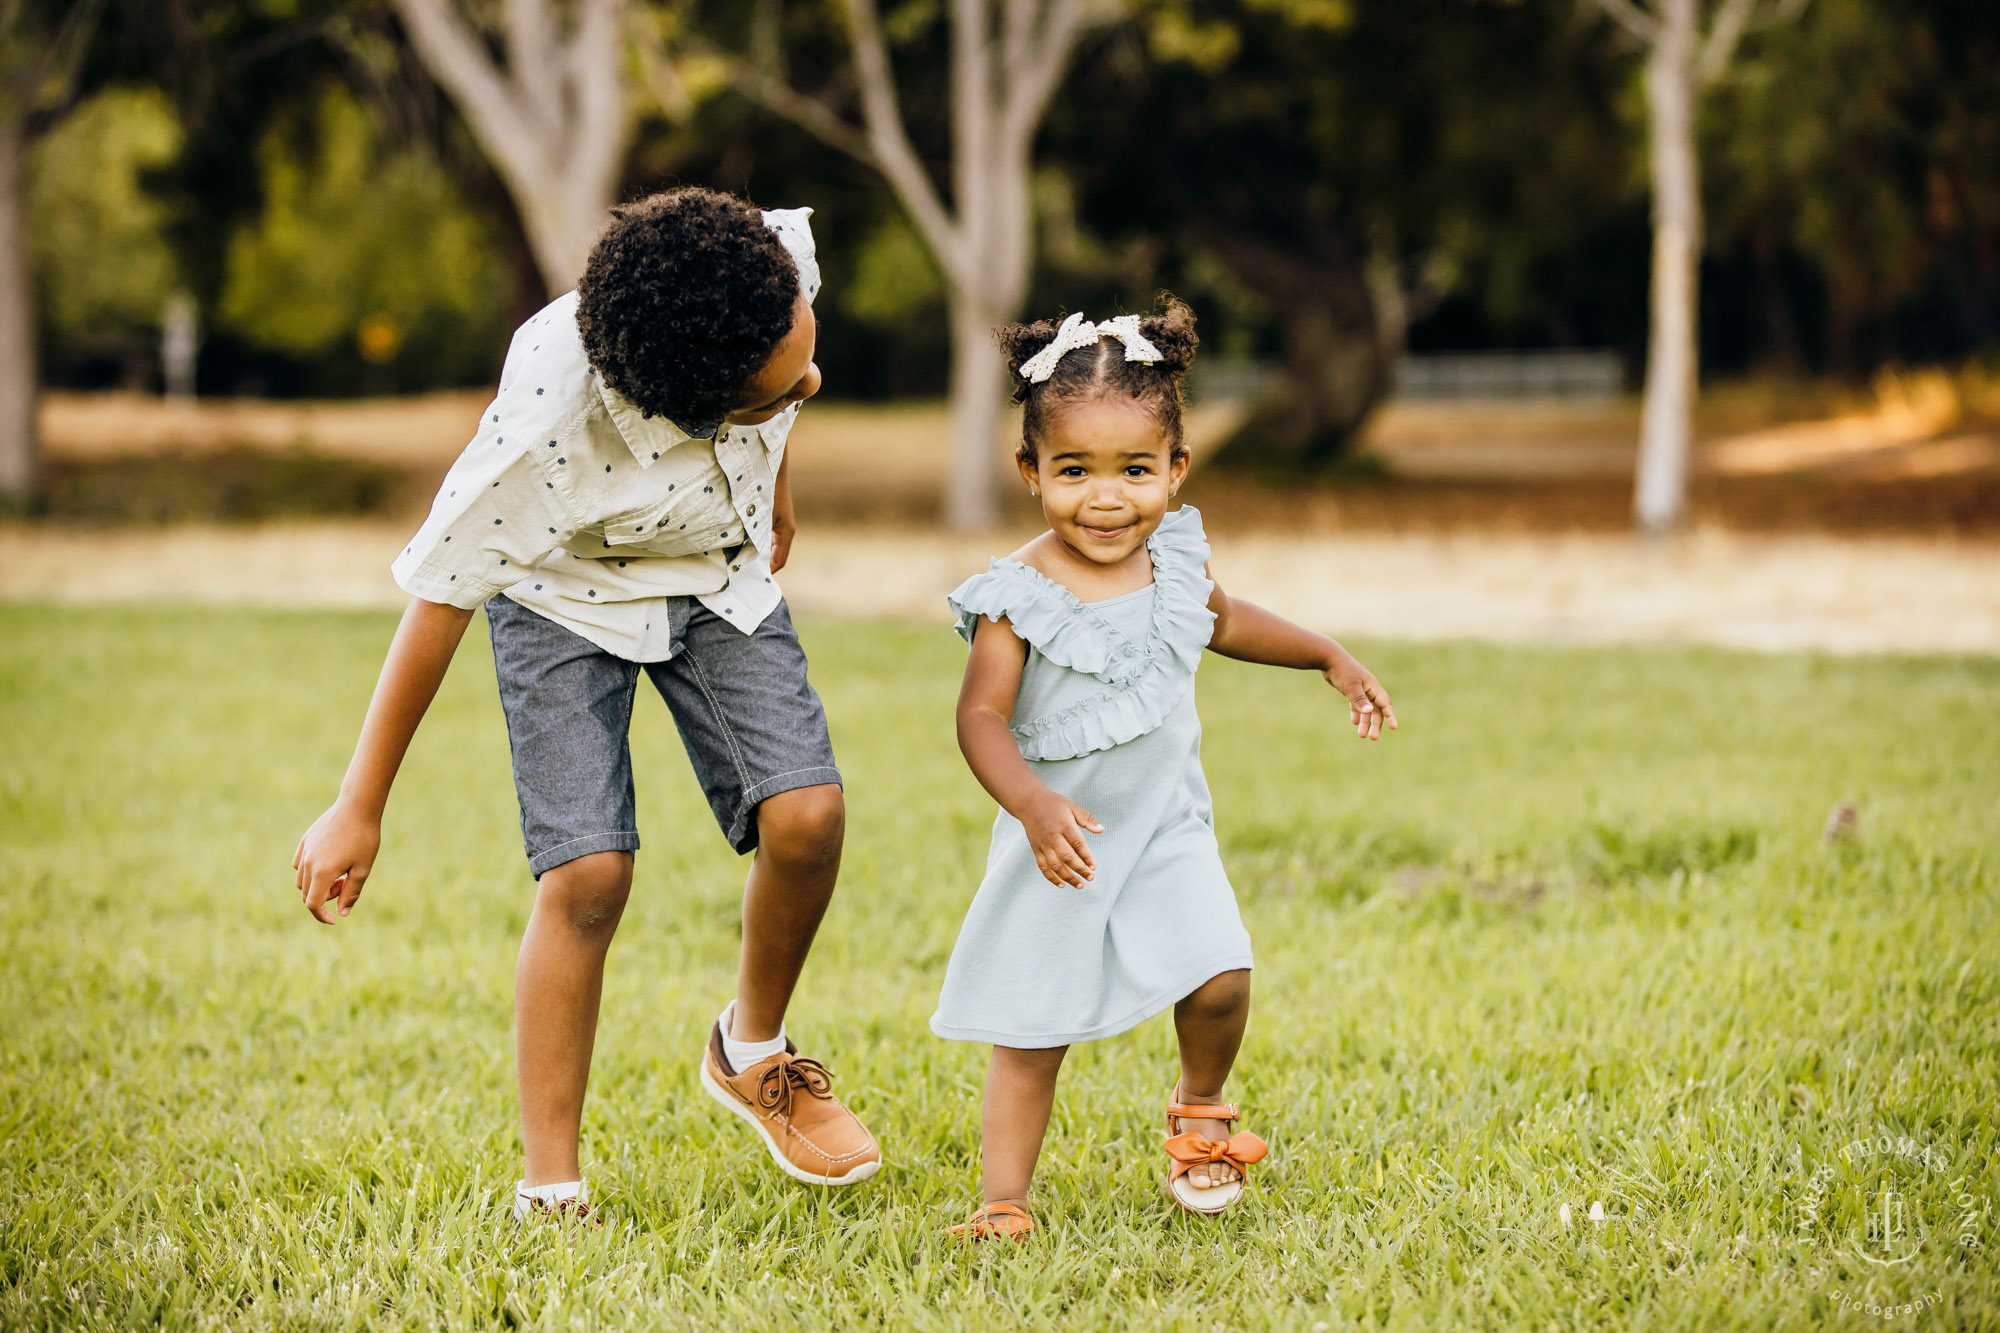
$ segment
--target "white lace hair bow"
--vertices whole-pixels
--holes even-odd
[[[1042,383],[1049,379],[1059,362],[1069,351],[1094,345],[1101,337],[1114,337],[1122,343],[1126,361],[1149,363],[1161,361],[1164,354],[1139,331],[1140,316],[1128,314],[1094,324],[1077,312],[1069,315],[1059,328],[1053,341],[1021,365],[1017,374],[1028,383]]]

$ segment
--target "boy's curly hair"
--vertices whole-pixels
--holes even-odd
[[[612,222],[595,243],[578,286],[577,324],[589,363],[646,417],[663,416],[683,426],[707,425],[737,407],[742,390],[792,328],[800,287],[795,262],[758,210],[742,200],[703,188],[689,187],[658,193],[612,210]]]
[[[1199,342],[1192,308],[1169,293],[1160,293],[1157,312],[1140,318],[1140,331],[1163,354],[1160,362],[1135,362],[1125,359],[1123,344],[1113,337],[1102,337],[1093,345],[1075,348],[1063,356],[1048,379],[1036,385],[1019,377],[1022,365],[1055,340],[1060,323],[1047,320],[1001,327],[995,334],[1014,380],[1014,401],[1024,404],[1022,458],[1035,462],[1040,439],[1052,415],[1077,402],[1114,395],[1130,398],[1149,406],[1169,444],[1171,458],[1178,459],[1188,452],[1183,439],[1183,400],[1181,382],[1194,357]]]

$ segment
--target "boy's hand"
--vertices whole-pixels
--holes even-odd
[[[1044,789],[1019,815],[1041,874],[1053,885],[1081,888],[1094,877],[1095,863],[1084,836],[1084,829],[1102,834],[1103,828],[1089,812],[1060,794]]]
[[[1375,676],[1350,655],[1343,651],[1322,669],[1322,676],[1348,700],[1350,708],[1350,724],[1355,726],[1359,737],[1369,740],[1379,739],[1384,721],[1391,730],[1399,729],[1391,699]]]
[[[362,891],[380,847],[380,820],[355,811],[339,801],[315,821],[302,838],[293,860],[297,885],[306,909],[323,924],[336,924],[335,907],[340,918],[351,912]]]

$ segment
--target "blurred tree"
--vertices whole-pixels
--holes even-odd
[[[42,0],[0,0],[0,511],[30,509],[40,496],[40,462],[36,431],[38,384],[35,345],[36,318],[27,221],[27,180],[29,147],[69,106],[77,85],[77,73],[103,6],[100,0],[60,4]]]
[[[626,0],[574,0],[566,23],[556,0],[505,0],[497,30],[478,24],[452,0],[395,0],[412,44],[439,83],[449,91],[510,190],[550,294],[565,291],[576,282],[619,183],[634,112],[627,84],[629,51]]]
[[[31,248],[45,334],[61,356],[107,354],[127,362],[126,381],[140,378],[133,367],[150,343],[169,302],[184,284],[168,232],[173,219],[166,204],[144,184],[147,176],[170,165],[182,150],[183,134],[172,108],[157,88],[116,87],[87,98],[34,148],[30,190]]]
[[[328,81],[315,104],[292,108],[268,128],[257,151],[265,201],[261,217],[232,237],[216,323],[259,345],[307,360],[351,349],[365,362],[386,367],[414,334],[432,348],[456,348],[484,363],[484,352],[466,334],[499,325],[508,286],[500,253],[483,221],[466,209],[432,156],[415,147],[385,152],[374,119],[343,84]],[[465,367],[439,364],[434,352],[428,369],[434,377],[453,378]]]
[[[1634,504],[1634,519],[1647,533],[1664,533],[1680,525],[1685,512],[1693,401],[1698,385],[1697,305],[1701,234],[1701,195],[1695,131],[1698,93],[1721,78],[1747,28],[1773,25],[1795,19],[1807,0],[1718,0],[1710,13],[1704,0],[1598,0],[1600,7],[1646,47],[1645,81],[1654,226],[1650,333]]]
[[[1053,119],[1049,151],[1077,183],[1081,217],[1127,245],[1168,237],[1192,281],[1212,265],[1254,296],[1277,329],[1280,370],[1225,453],[1236,460],[1321,468],[1341,458],[1388,387],[1410,323],[1476,276],[1487,305],[1505,305],[1534,256],[1577,236],[1602,211],[1603,182],[1626,174],[1613,108],[1618,84],[1602,35],[1556,0],[1156,0],[1076,80],[1091,95],[1065,102]]]
[[[1044,113],[1083,35],[1117,15],[1101,0],[955,0],[949,9],[949,200],[912,136],[904,109],[907,91],[892,61],[891,38],[875,0],[845,0],[845,16],[851,64],[821,87],[804,92],[790,84],[784,66],[780,6],[767,0],[753,9],[749,53],[727,65],[739,90],[820,138],[823,142],[877,168],[889,183],[943,276],[949,298],[953,359],[951,381],[953,456],[946,520],[957,528],[986,527],[997,519],[993,441],[1006,389],[991,343],[991,329],[1018,314],[1033,270],[1032,156]],[[914,3],[891,14],[896,35],[920,44],[939,20],[938,5]],[[860,103],[860,126],[845,118],[848,101]]]
[[[1754,274],[1763,345],[1770,365],[1793,372],[1815,363],[1857,378],[1887,359],[1952,360],[1976,353],[2000,336],[2000,77],[2000,6],[1969,0],[1817,0],[1795,26],[1767,35],[1708,97],[1703,160],[1712,163],[1708,249],[1733,248]],[[1813,277],[1823,283],[1823,303],[1809,287]],[[1797,292],[1801,265],[1808,287],[1803,300]]]

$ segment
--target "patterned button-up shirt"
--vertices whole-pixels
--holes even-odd
[[[735,628],[749,634],[776,606],[782,596],[769,567],[776,480],[798,403],[758,427],[722,426],[711,440],[696,438],[661,417],[647,419],[588,365],[575,322],[577,295],[571,291],[516,330],[495,399],[482,416],[479,431],[445,478],[426,522],[392,566],[398,585],[416,597],[469,609],[500,593],[564,625],[614,655],[638,662],[664,660],[670,653],[665,596],[692,595]],[[805,208],[764,213],[795,261],[807,300],[818,294],[819,274]]]

